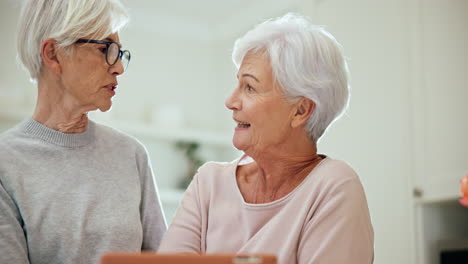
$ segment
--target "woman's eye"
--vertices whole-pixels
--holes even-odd
[[[107,51],[107,47],[102,47],[98,49],[101,51],[104,55]]]
[[[245,87],[246,90],[250,92],[254,91],[255,89],[251,86],[247,84]]]

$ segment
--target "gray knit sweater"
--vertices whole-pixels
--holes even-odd
[[[35,264],[74,263],[99,263],[99,258],[103,253],[111,251],[126,251],[157,250],[166,226],[148,156],[144,147],[134,139],[108,127],[89,121],[88,129],[84,133],[68,134],[49,129],[31,118],[0,135],[0,263],[31,263]]]

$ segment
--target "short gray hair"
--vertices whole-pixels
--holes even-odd
[[[284,93],[289,100],[294,101],[302,97],[311,99],[315,104],[315,108],[306,125],[306,129],[311,139],[316,143],[333,121],[337,120],[347,108],[349,98],[348,69],[341,46],[332,35],[320,26],[314,25],[305,17],[297,14],[289,13],[281,17],[268,20],[258,25],[235,42],[232,55],[233,63],[239,68],[245,55],[249,52],[260,52],[269,57],[273,73],[275,79],[282,88]]]
[[[128,14],[122,4],[117,0],[26,0],[23,6],[20,14],[17,43],[18,57],[23,66],[29,71],[32,81],[37,81],[42,68],[41,45],[43,41],[49,38],[55,39],[59,44],[59,48],[65,48],[75,43],[77,39],[89,36],[97,39],[101,39],[119,31],[128,21]]]

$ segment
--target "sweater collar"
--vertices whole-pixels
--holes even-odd
[[[40,139],[49,143],[65,147],[69,147],[71,148],[84,146],[92,142],[94,137],[95,127],[95,123],[90,120],[87,128],[85,132],[79,133],[63,133],[52,129],[47,127],[33,119],[29,118],[21,123],[19,126],[20,131],[27,134]]]

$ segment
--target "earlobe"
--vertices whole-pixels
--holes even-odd
[[[48,69],[51,72],[55,74],[60,74],[61,72],[61,67],[57,52],[58,50],[57,42],[53,39],[48,39],[44,40],[41,46],[41,55],[44,67]]]
[[[309,118],[312,114],[315,108],[315,103],[311,100],[307,98],[301,98],[296,104],[295,111],[291,124],[292,128],[298,127],[305,124]]]

